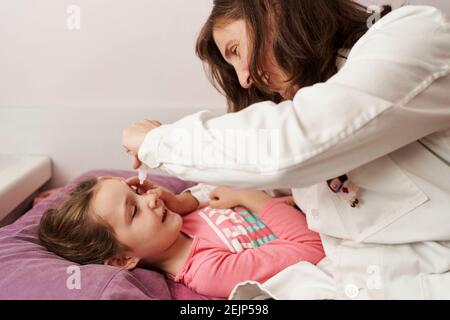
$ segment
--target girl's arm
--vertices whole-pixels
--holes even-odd
[[[262,191],[249,189],[247,190],[243,190],[233,189],[225,187],[219,187],[211,192],[211,197],[210,206],[214,208],[227,209],[231,209],[240,206],[244,207],[255,213],[259,213],[272,199],[268,194]]]
[[[214,208],[223,209],[231,209],[241,205],[254,213],[260,213],[265,206],[274,198],[269,196],[266,192],[252,189],[244,190],[233,189],[225,187],[218,187],[211,192],[210,206]],[[284,196],[286,197],[275,198],[279,201],[289,205],[295,208],[295,202],[292,196]]]
[[[161,200],[163,200],[168,209],[183,216],[189,214],[198,209],[199,205],[199,201],[189,192],[184,192],[178,195],[176,195],[170,191],[162,187],[158,187],[152,190],[152,192],[157,194]]]

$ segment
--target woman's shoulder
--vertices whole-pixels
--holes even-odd
[[[410,31],[411,31],[419,27],[430,27],[437,23],[438,24],[448,23],[448,19],[445,13],[441,10],[433,6],[415,5],[406,5],[394,10],[379,20],[370,28],[368,33],[380,30],[384,30],[392,28],[400,28],[405,27]]]
[[[364,57],[373,58],[375,54],[379,58],[388,58],[400,57],[430,62],[432,64],[447,64],[447,52],[450,42],[450,26],[449,21],[444,12],[432,6],[414,6],[408,5],[395,10],[388,14],[373,25],[358,41],[351,50],[347,60]]]

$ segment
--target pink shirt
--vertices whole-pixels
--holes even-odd
[[[184,217],[184,223],[182,231],[193,238],[193,243],[188,257],[180,273],[175,277],[175,281],[182,283],[201,294],[221,298],[228,298],[232,290],[238,283],[249,280],[256,281],[262,283],[286,268],[301,261],[307,261],[316,265],[325,256],[319,235],[308,229],[305,216],[298,210],[278,200],[274,199],[267,204],[259,214],[252,214],[244,208],[237,208],[233,210],[213,209],[209,207],[205,207]]]

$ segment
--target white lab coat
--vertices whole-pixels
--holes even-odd
[[[139,151],[139,158],[148,165],[186,179],[217,185],[266,188],[292,188],[296,203],[306,214],[310,228],[321,234],[327,258],[317,266],[302,263],[287,270],[256,289],[249,284],[237,288],[232,298],[253,298],[264,289],[277,298],[336,299],[395,299],[450,298],[450,22],[441,11],[429,6],[405,6],[389,14],[373,26],[353,47],[344,66],[329,81],[299,90],[293,100],[276,105],[270,102],[256,104],[238,113],[216,118],[208,110],[188,117],[174,124],[164,126],[149,133]],[[243,133],[247,128],[271,130],[275,155],[268,164],[252,160],[235,151],[236,143],[226,137],[231,128]],[[354,209],[338,198],[328,187],[325,181],[346,173],[361,189],[361,205]]]

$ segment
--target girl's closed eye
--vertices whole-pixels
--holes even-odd
[[[138,209],[137,206],[133,206],[132,211],[131,220],[133,220],[137,214],[138,213]]]
[[[132,222],[133,220],[138,213],[138,209],[137,205],[134,205],[132,209],[131,220]],[[136,195],[140,196],[140,195],[137,188],[132,188],[134,192]]]

